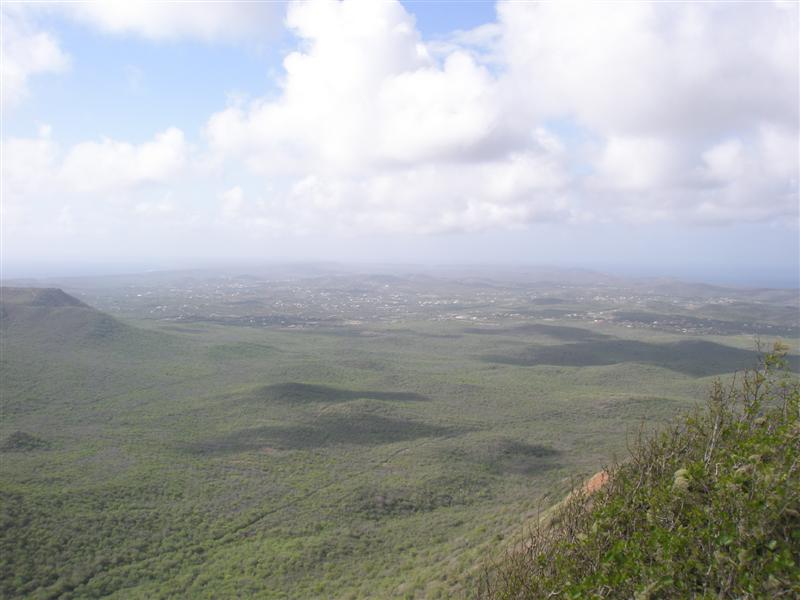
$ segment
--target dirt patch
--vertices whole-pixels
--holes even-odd
[[[608,471],[602,470],[594,475],[584,483],[582,490],[585,494],[590,495],[594,493],[606,485],[609,478]]]

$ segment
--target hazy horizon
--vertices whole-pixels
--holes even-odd
[[[528,262],[453,262],[373,261],[349,261],[301,259],[294,260],[224,259],[211,260],[195,259],[162,260],[155,262],[130,259],[126,261],[83,263],[63,262],[4,265],[0,273],[0,282],[29,281],[47,281],[76,278],[96,278],[177,272],[208,272],[244,275],[264,270],[279,268],[303,277],[305,269],[318,268],[335,273],[352,271],[367,274],[399,273],[411,275],[431,272],[449,274],[471,269],[490,277],[494,268],[510,274],[540,269],[560,272],[582,271],[626,279],[663,279],[736,288],[800,289],[800,274],[786,270],[753,267],[749,269],[672,266],[651,267],[636,265],[568,264],[552,264]]]

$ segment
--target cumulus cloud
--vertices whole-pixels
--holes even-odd
[[[477,163],[465,170],[461,163],[430,164],[411,168],[393,169],[367,175],[333,175],[311,174],[295,179],[284,189],[277,189],[250,200],[238,185],[221,194],[220,214],[225,219],[246,228],[252,227],[298,234],[325,231],[346,235],[354,232],[417,233],[423,234],[458,231],[478,231],[499,227],[518,227],[533,221],[559,221],[575,219],[580,216],[563,197],[561,189],[566,178],[558,162],[534,153],[520,153],[504,159]]]
[[[69,149],[60,168],[59,179],[63,181],[72,189],[79,192],[95,192],[129,188],[150,183],[164,183],[176,174],[186,165],[188,148],[181,130],[173,127],[157,134],[152,141],[137,145],[106,138],[99,142],[91,141],[80,143]]]
[[[669,143],[659,137],[651,136],[644,137],[611,135],[606,139],[603,149],[597,156],[593,164],[595,173],[591,180],[595,186],[623,190],[647,190],[678,184],[674,177],[680,167],[676,163],[680,160]]]
[[[156,134],[152,140],[138,145],[107,139],[83,142],[64,149],[50,137],[49,127],[41,126],[38,138],[11,138],[4,140],[4,158],[0,175],[2,181],[4,226],[16,231],[54,234],[80,230],[77,223],[122,227],[130,215],[161,219],[174,214],[176,207],[168,194],[171,187],[179,184],[179,178],[188,165],[189,149],[180,130],[171,128]],[[69,228],[48,229],[44,223],[70,224]]]
[[[180,129],[167,129],[141,145],[110,139],[87,141],[62,150],[48,135],[7,141],[3,179],[15,199],[43,195],[45,185],[98,200],[123,196],[122,210],[150,220],[177,220],[191,210],[211,228],[248,229],[254,232],[429,233],[517,228],[536,222],[796,223],[798,210],[798,5],[625,3],[549,3],[499,2],[496,22],[431,41],[423,39],[412,16],[399,2],[362,0],[312,1],[290,3],[285,24],[296,37],[296,47],[286,55],[276,87],[253,101],[236,100],[209,117],[203,128],[203,155],[191,151]],[[265,5],[215,3],[202,8],[170,3],[126,3],[117,11],[105,2],[68,7],[81,19],[107,32],[138,34],[151,39],[229,39],[253,34],[267,16],[247,13]],[[77,199],[66,213],[73,223],[80,215]],[[205,198],[190,209],[183,199]],[[181,175],[190,170],[199,184]]]
[[[715,3],[680,5],[639,2],[610,6],[603,3],[535,3],[501,2],[498,7],[503,55],[511,72],[514,91],[540,114],[570,114],[596,131],[644,135],[673,133],[688,136],[716,136],[728,134],[731,128],[746,127],[765,119],[797,127],[798,116],[797,6],[790,10],[764,3],[739,4]]]
[[[593,202],[597,211],[636,221],[673,219],[678,221],[731,222],[746,220],[781,220],[797,216],[798,129],[798,7],[765,4],[686,4],[628,3],[610,9],[601,3],[527,3],[503,2],[497,5],[501,32],[498,43],[508,71],[504,83],[516,99],[517,111],[532,119],[567,118],[581,125],[597,143],[589,159],[591,175],[576,183]]]
[[[253,172],[274,179],[289,177],[288,184],[274,194],[286,208],[278,217],[284,222],[298,221],[301,230],[312,226],[312,220],[342,229],[431,232],[463,228],[469,230],[553,217],[564,212],[561,194],[565,181],[562,148],[545,129],[532,123],[513,131],[504,115],[496,77],[467,50],[456,48],[442,56],[434,56],[416,29],[413,17],[397,2],[292,3],[286,23],[301,40],[300,49],[289,54],[284,61],[285,73],[279,98],[259,100],[247,106],[232,106],[212,116],[205,130],[210,148],[219,157],[244,161]]]
[[[180,2],[156,2],[145,0],[96,0],[91,2],[78,3],[62,6],[62,10],[77,20],[104,32],[112,34],[131,34],[154,40],[199,39],[205,41],[225,40],[229,41],[258,36],[275,31],[280,23],[282,7],[280,2],[213,2],[194,7]]]
[[[2,65],[2,94],[0,98],[4,108],[10,108],[20,103],[28,93],[28,81],[32,76],[43,73],[63,72],[70,66],[69,57],[61,48],[56,38],[47,32],[39,30],[30,24],[18,10],[4,6],[0,11],[3,31],[1,52],[3,56]]]
[[[498,3],[498,22],[430,43],[422,39],[410,14],[397,2],[342,1],[291,3],[286,22],[300,40],[299,49],[286,56],[279,95],[230,107],[213,115],[205,128],[209,147],[218,160],[242,161],[254,173],[284,185],[273,190],[272,218],[308,229],[313,222],[343,229],[428,232],[514,226],[540,220],[598,220],[727,222],[745,219],[780,220],[796,213],[798,102],[797,9],[760,5],[680,5],[648,3],[615,4],[613,10],[601,3]]]
[[[137,222],[150,228],[164,226],[171,229],[191,222],[182,203],[173,198],[174,189],[182,196],[186,193],[186,174],[191,168],[190,149],[179,129],[169,128],[154,135],[151,140],[136,145],[107,138],[96,141],[87,141],[64,147],[52,138],[49,126],[41,124],[38,137],[4,139],[3,144],[4,155],[0,177],[3,188],[2,216],[4,236],[13,244],[33,240],[47,241],[47,245],[71,242],[77,235],[83,243],[91,239],[113,244],[115,238],[130,235]],[[149,229],[140,233],[147,237]]]
[[[134,207],[134,213],[141,216],[148,217],[154,217],[158,218],[173,213],[175,209],[175,205],[166,198],[161,201],[150,201],[138,202]]]
[[[244,200],[244,194],[242,188],[239,186],[234,186],[220,195],[221,203],[222,201],[221,212],[224,219],[234,219],[240,216],[243,208]]]

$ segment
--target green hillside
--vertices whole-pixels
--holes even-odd
[[[649,430],[696,405],[717,377],[729,382],[732,371],[754,364],[753,338],[734,322],[725,335],[717,322],[683,333],[683,324],[617,322],[613,316],[620,307],[656,304],[660,313],[667,311],[660,299],[598,290],[475,286],[446,280],[378,280],[356,277],[335,282],[192,278],[71,282],[66,290],[3,288],[0,330],[0,598],[402,598],[415,599],[468,597],[474,593],[480,564],[506,546],[543,504],[564,496],[574,480],[595,472],[616,456],[626,457],[628,435],[643,425]],[[776,328],[786,324],[780,304],[760,306]],[[539,302],[559,305],[564,314],[524,312]]]
[[[781,368],[786,366],[781,346],[767,357],[762,370],[746,372],[734,386],[715,385],[705,412],[693,414],[653,438],[638,440],[628,461],[610,470],[606,485],[594,494],[581,490],[571,496],[534,529],[528,540],[486,573],[481,597],[495,599],[594,598],[797,598],[800,591],[800,386]]]
[[[89,306],[58,288],[25,288],[3,287],[0,293],[2,301],[0,305],[0,328],[8,335],[53,343],[73,343],[87,339],[99,341],[122,337],[127,329],[122,323],[108,315]]]

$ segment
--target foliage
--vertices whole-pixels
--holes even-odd
[[[83,303],[59,293],[0,292],[0,441],[9,448],[0,452],[0,597],[7,598],[377,598],[452,598],[469,588],[482,560],[534,514],[539,494],[563,495],[575,473],[595,472],[608,458],[625,452],[625,431],[667,420],[699,400],[710,381],[686,370],[683,363],[700,365],[708,375],[727,372],[751,363],[750,336],[702,334],[711,344],[688,346],[675,343],[696,335],[596,321],[595,314],[640,301],[579,300],[594,295],[578,289],[558,306],[568,318],[530,306],[531,291],[425,281],[404,291],[379,280],[370,292],[330,289],[329,283],[256,284],[203,281],[178,279],[153,287],[117,280],[79,295]],[[486,363],[484,355],[509,356],[524,347],[559,347],[563,365]],[[602,344],[622,340],[641,342],[668,353],[660,364],[623,351],[609,365]],[[761,305],[776,326],[785,320],[774,303]],[[357,321],[329,319],[337,310],[349,312]],[[185,310],[196,316],[195,320],[163,318]],[[592,356],[580,351],[588,343],[601,344]],[[289,311],[292,320],[273,317]]]
[[[492,599],[551,598],[763,598],[798,597],[800,585],[800,386],[786,371],[786,348],[777,343],[758,369],[746,372],[728,386],[715,383],[705,412],[695,412],[656,436],[638,438],[629,461],[610,469],[607,485],[593,494],[579,490],[533,531],[528,542],[486,573],[480,595]]]
[[[26,451],[49,448],[49,444],[44,440],[22,431],[14,431],[0,446],[0,452]]]

